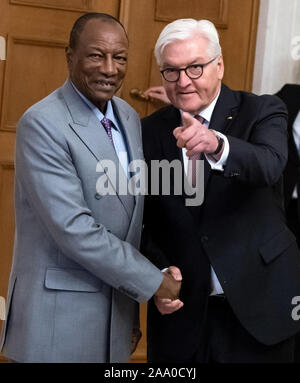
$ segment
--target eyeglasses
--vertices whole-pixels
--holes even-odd
[[[219,55],[208,62],[203,64],[196,64],[190,65],[184,68],[179,69],[177,68],[167,68],[161,71],[160,72],[165,80],[169,82],[176,82],[179,80],[181,71],[184,71],[187,76],[191,79],[197,79],[201,77],[203,73],[203,68],[211,63],[219,57]]]

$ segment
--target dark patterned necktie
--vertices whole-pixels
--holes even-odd
[[[114,144],[112,134],[112,129],[114,126],[113,122],[105,117],[102,118],[101,122],[104,127],[111,142],[114,148]]]
[[[192,187],[195,187],[196,185],[197,172],[196,161],[199,160],[200,160],[201,154],[201,152],[197,152],[199,153],[195,153],[193,156],[189,157],[188,164],[188,173],[187,178],[188,176],[188,181]],[[198,115],[195,115],[194,118],[197,119],[202,125],[205,121],[206,120],[202,117]]]

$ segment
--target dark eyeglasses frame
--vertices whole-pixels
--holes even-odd
[[[160,72],[165,80],[168,82],[176,82],[179,80],[181,71],[184,71],[188,78],[189,77],[191,79],[197,79],[201,77],[202,76],[204,67],[205,67],[211,63],[219,57],[219,55],[217,56],[206,63],[202,64],[196,64],[188,65],[187,67],[183,68],[178,68],[180,69],[175,68],[171,68],[169,67],[162,70]],[[195,66],[195,65],[200,66],[202,70],[200,75],[195,77],[191,77],[187,72],[188,68]],[[165,78],[165,76],[164,72],[171,69],[175,72],[177,72],[177,79],[175,80],[169,80]]]

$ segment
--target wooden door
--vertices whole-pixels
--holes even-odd
[[[17,121],[28,107],[48,94],[63,83],[67,76],[67,69],[65,61],[64,48],[67,44],[70,30],[75,20],[82,14],[89,11],[96,11],[109,13],[116,17],[119,17],[120,0],[0,0],[0,7],[0,245],[0,297],[6,296],[13,249],[14,227],[13,193],[14,181],[14,152],[15,132]],[[0,361],[6,360],[0,356]],[[0,303],[4,303],[2,298]]]
[[[255,49],[257,23],[259,6],[259,0],[135,0],[126,1],[127,26],[130,43],[129,70],[123,88],[122,97],[134,107],[142,117],[148,115],[161,106],[135,97],[131,94],[132,89],[145,90],[152,86],[161,84],[161,77],[157,67],[153,52],[154,45],[161,31],[165,25],[179,18],[185,18],[208,19],[216,24],[220,37],[220,41],[223,51],[225,67],[224,83],[234,89],[251,91]]]
[[[131,94],[132,89],[145,90],[152,86],[161,84],[161,79],[153,53],[155,43],[161,31],[165,25],[179,18],[185,18],[208,19],[215,24],[219,32],[225,65],[224,83],[234,89],[251,91],[252,83],[259,4],[259,0],[134,0],[125,0],[123,4],[121,18],[127,28],[130,42],[129,69],[122,90],[122,97],[137,110],[141,117],[148,115],[163,105],[149,102],[141,98],[137,98]],[[141,327],[144,335],[136,352],[131,358],[135,361],[144,361],[146,356],[146,317],[147,305],[141,305]]]

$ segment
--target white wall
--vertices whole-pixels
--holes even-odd
[[[258,27],[254,73],[253,84],[253,92],[259,94],[268,93],[272,94],[276,92],[286,83],[300,83],[300,0],[260,0],[260,7]]]

